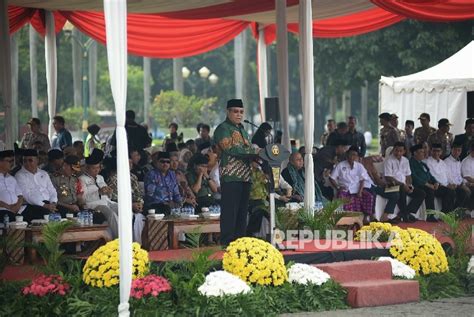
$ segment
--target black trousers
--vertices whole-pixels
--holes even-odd
[[[394,214],[393,213],[399,199],[399,194],[400,193],[396,192],[385,193],[385,189],[383,187],[377,186],[372,186],[369,191],[374,195],[378,195],[386,199],[387,199],[387,203],[384,209],[384,213]]]
[[[426,193],[425,202],[427,210],[435,210],[434,203],[434,198],[436,197],[441,198],[442,202],[442,212],[451,212],[454,208],[454,204],[456,196],[456,191],[452,189],[443,186],[439,186],[439,187],[436,191],[425,186],[423,189]]]
[[[220,219],[221,239],[221,245],[227,245],[231,242],[246,235],[248,207],[251,185],[251,183],[245,182],[223,182],[221,185],[222,198],[221,199],[221,215]]]
[[[409,193],[405,192],[401,185],[400,187],[398,204],[400,211],[400,216],[407,216],[411,213],[416,213],[425,199],[426,193],[422,189],[418,188],[414,188],[413,192]],[[410,203],[407,206],[407,197],[408,195],[411,199]]]
[[[44,215],[50,214],[50,210],[41,206],[33,205],[27,205],[26,207],[21,214],[15,214],[9,211],[5,210],[0,210],[0,221],[4,222],[3,221],[3,217],[6,215],[10,216],[9,217],[9,221],[11,222],[15,221],[15,216],[23,216],[23,220],[27,222],[31,222],[31,220],[38,219],[44,219]]]

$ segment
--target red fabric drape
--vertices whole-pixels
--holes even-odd
[[[159,13],[161,14],[159,15],[171,18],[186,19],[199,19],[222,18],[255,13],[260,12],[270,11],[275,9],[275,0],[232,0],[226,3],[200,8],[179,11]],[[299,4],[299,0],[287,0],[287,7]]]
[[[389,12],[411,18],[419,20],[443,22],[467,20],[474,19],[474,0],[371,0],[371,2]]]
[[[31,23],[38,33],[44,36],[45,34],[45,23],[44,10],[40,9],[26,8],[14,6],[8,6],[9,26],[9,30],[10,34],[11,34],[17,31],[27,23]],[[55,19],[55,29],[56,33],[60,32],[65,24],[66,20],[61,14],[57,12],[53,12]]]
[[[375,8],[344,16],[334,18],[319,20],[313,22],[313,36],[320,38],[332,38],[353,36],[368,33],[397,23],[405,19],[404,17],[385,11],[379,8]],[[276,24],[266,25],[264,29],[265,43],[269,44],[276,40]],[[294,33],[298,33],[298,23],[288,23],[288,30]],[[252,26],[253,36],[258,39],[258,33],[256,30],[256,22]]]
[[[159,58],[172,58],[196,55],[215,49],[225,44],[234,38],[246,28],[251,23],[247,22],[221,19],[187,20],[172,19],[150,14],[128,14],[127,26],[128,38],[128,51],[135,55]],[[106,42],[104,14],[100,12],[62,11],[63,16],[84,33],[102,43]]]

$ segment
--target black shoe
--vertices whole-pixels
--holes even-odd
[[[430,215],[427,217],[427,221],[430,222],[437,222],[440,221],[433,216],[435,215]]]
[[[411,215],[406,215],[408,216],[403,216],[401,217],[401,221],[405,223],[412,223],[416,222],[416,218],[415,217]]]
[[[391,224],[399,224],[401,220],[399,216],[396,217],[392,219],[388,219],[387,222]]]

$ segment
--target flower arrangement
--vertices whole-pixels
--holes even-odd
[[[69,284],[65,282],[61,276],[57,275],[41,275],[36,278],[27,286],[22,289],[22,294],[25,295],[29,294],[40,297],[43,297],[47,295],[52,294],[63,296],[68,292],[70,288]]]
[[[330,280],[330,276],[325,272],[313,266],[305,264],[298,263],[291,266],[288,270],[288,282],[295,283],[305,285],[312,284],[317,285],[321,285]]]
[[[97,249],[87,260],[83,268],[83,281],[87,284],[96,287],[110,287],[119,283],[119,245],[118,238]],[[140,247],[139,243],[133,243],[133,262],[132,277],[133,279],[143,277],[148,271],[148,253]]]
[[[152,274],[145,277],[136,279],[132,281],[131,291],[130,296],[133,298],[140,299],[145,296],[157,297],[160,293],[165,292],[170,292],[172,288],[170,284],[166,278]]]
[[[198,292],[203,295],[207,297],[221,297],[225,295],[230,295],[247,294],[251,292],[251,288],[242,280],[238,277],[225,271],[216,271],[208,274],[205,279],[204,283],[198,288]]]
[[[448,271],[448,264],[446,255],[439,241],[430,234],[422,230],[413,228],[403,229],[396,226],[392,226],[387,223],[371,223],[370,225],[362,227],[356,234],[356,240],[361,240],[366,241],[374,238],[381,242],[386,237],[390,244],[390,254],[399,261],[410,266],[418,274],[442,273]]]
[[[254,238],[247,237],[238,239],[229,244],[227,248],[222,261],[224,270],[237,276],[247,283],[255,283],[261,285],[272,285],[276,286],[281,285],[287,280],[287,273],[282,254],[274,247],[270,243]]]
[[[467,272],[473,274],[474,274],[474,255],[472,255],[468,263]]]
[[[406,279],[411,279],[415,278],[416,273],[414,269],[413,269],[407,265],[397,260],[390,257],[381,257],[377,259],[379,260],[377,261],[388,261],[391,263],[392,271],[392,275],[398,277],[400,277]]]

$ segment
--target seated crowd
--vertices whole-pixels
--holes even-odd
[[[375,199],[377,195],[387,199],[382,220],[411,222],[424,201],[427,209],[435,209],[435,198],[440,198],[442,212],[449,212],[458,207],[473,209],[474,165],[474,144],[470,142],[474,134],[474,120],[468,118],[465,127],[467,133],[453,137],[449,132],[450,122],[446,119],[439,120],[437,130],[429,126],[429,114],[420,115],[421,127],[413,131],[413,121],[407,121],[404,130],[399,130],[397,116],[383,113],[379,116],[382,127],[380,134],[382,156],[365,157],[366,147],[364,136],[356,130],[356,119],[351,116],[348,121],[336,124],[332,119],[328,121],[328,131],[322,137],[323,147],[312,151],[316,200],[323,202],[337,198],[345,199],[344,210],[364,212],[368,221],[375,220]],[[91,125],[85,145],[80,141],[73,142],[62,117],[54,117],[54,126],[56,133],[51,143],[41,129],[40,120],[34,117],[28,122],[31,131],[25,134],[18,148],[0,152],[0,213],[2,219],[6,214],[12,222],[16,215],[22,215],[25,221],[31,221],[53,212],[59,212],[63,216],[83,210],[93,211],[95,223],[107,223],[114,238],[118,236],[117,175],[115,135],[110,136],[103,145],[98,139],[99,125]],[[128,137],[134,240],[140,242],[146,214],[149,209],[155,209],[157,213],[170,214],[175,207],[192,206],[197,213],[207,207],[220,203],[219,154],[211,136],[209,124],[198,124],[196,139],[185,142],[176,122],[169,125],[170,132],[161,146],[151,146],[152,140],[145,127],[135,122],[135,113],[129,110],[126,114],[126,128]],[[270,167],[264,162],[253,162],[251,172],[252,187],[250,195],[248,235],[255,234],[261,230],[262,219],[267,215],[269,193],[277,186],[277,204],[282,205],[288,202],[303,202],[305,193],[304,148],[293,152],[276,186]],[[271,126],[265,122],[252,139],[253,146],[262,148],[271,141]],[[437,221],[429,215],[428,221]]]

